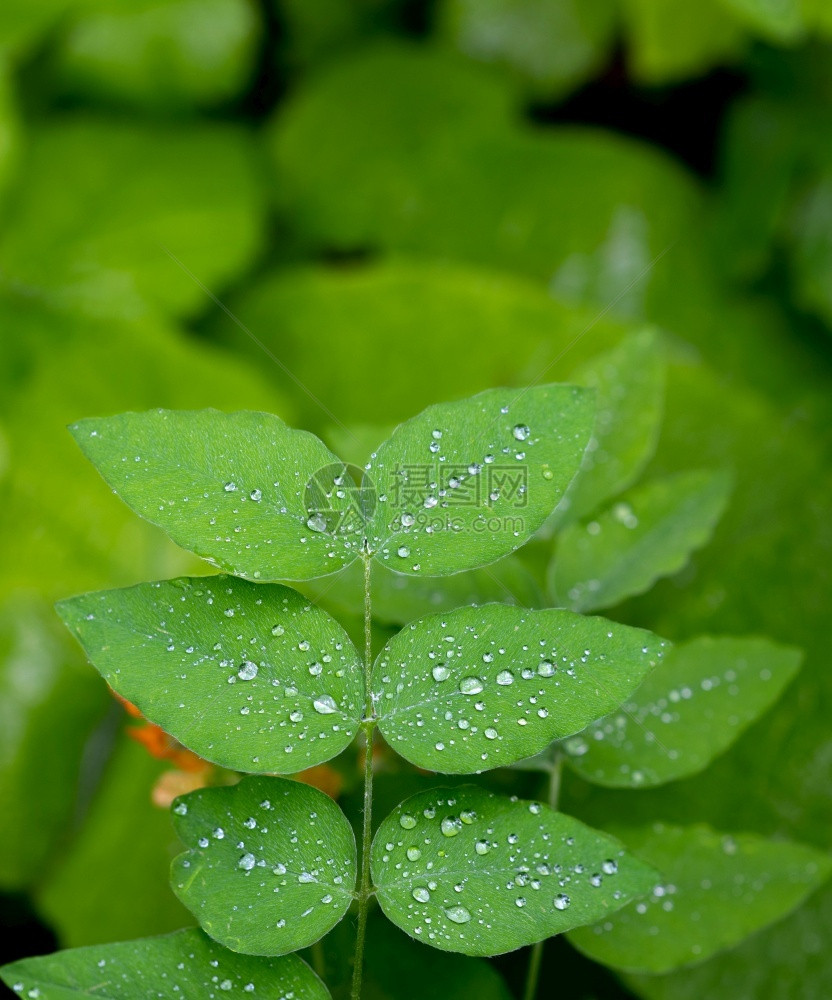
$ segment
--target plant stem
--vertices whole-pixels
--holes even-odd
[[[351,996],[351,1000],[360,1000],[367,919],[372,888],[370,878],[370,854],[372,835],[373,748],[375,717],[371,691],[372,645],[371,585],[370,556],[364,555],[364,615],[365,637],[364,672],[365,680],[365,708],[363,724],[366,737],[364,775],[363,815],[361,854],[361,873],[358,897],[358,917]]]
[[[524,1000],[534,1000],[537,992],[545,941],[539,941],[531,949],[524,995]],[[563,762],[563,757],[557,750],[550,766],[549,777],[548,804],[553,810],[557,809],[560,791]]]

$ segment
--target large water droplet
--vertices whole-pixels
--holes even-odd
[[[559,893],[554,900],[554,907],[558,910],[563,911],[567,909],[571,901],[569,896],[563,893]]]
[[[306,523],[308,528],[312,531],[320,533],[326,532],[327,526],[325,518],[319,512],[309,518]]]
[[[411,829],[415,827],[417,822],[416,818],[409,814],[405,813],[400,816],[399,821],[401,827],[405,829]]]
[[[240,859],[238,863],[239,867],[247,871],[253,869],[256,863],[256,859],[254,855],[250,853],[245,853]]]
[[[470,912],[463,906],[457,905],[445,909],[445,913],[448,919],[457,924],[463,924],[468,922],[471,918]]]
[[[323,715],[327,714],[331,714],[338,711],[337,705],[332,696],[325,694],[314,699],[313,706],[318,713]]]
[[[460,692],[467,695],[472,695],[480,693],[482,691],[484,686],[483,682],[480,678],[473,676],[464,677],[460,682],[459,687]]]
[[[526,424],[519,424],[514,426],[512,433],[515,439],[519,441],[525,440],[529,437],[530,429]]]
[[[432,675],[435,681],[440,682],[445,680],[449,677],[450,672],[447,666],[443,664],[433,666]]]
[[[514,681],[514,674],[509,670],[503,670],[498,673],[496,680],[498,685],[503,686],[510,686]]]
[[[462,829],[462,821],[457,817],[446,817],[441,820],[440,828],[443,835],[447,837],[452,837],[457,835]]]
[[[251,661],[245,661],[238,671],[237,676],[242,680],[246,681],[254,679],[258,673],[258,666]]]
[[[422,903],[426,903],[430,901],[430,891],[425,887],[417,887],[412,890],[412,895],[415,900]]]

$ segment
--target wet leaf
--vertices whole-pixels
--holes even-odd
[[[704,637],[674,646],[665,659],[618,712],[591,724],[583,733],[565,741],[563,747],[573,768],[590,782],[615,787],[649,787],[698,773],[733,743],[749,725],[772,706],[795,675],[802,657],[800,651],[760,639],[714,638]]]
[[[283,955],[313,944],[341,920],[352,902],[357,860],[355,838],[346,817],[329,797],[310,786],[278,777],[250,777],[231,787],[203,789],[177,799],[172,808],[177,832],[189,850],[175,859],[171,871],[172,888],[210,936],[232,950],[255,955]]]
[[[152,721],[202,757],[237,771],[292,773],[334,757],[353,740],[363,709],[363,684],[358,655],[340,624],[293,590],[279,585],[257,585],[231,577],[187,578],[86,595],[60,602],[57,610],[107,682]]]
[[[731,486],[731,477],[720,472],[693,471],[658,480],[636,487],[588,523],[573,523],[559,536],[555,554],[548,573],[550,594],[555,603],[577,611],[588,612],[612,606],[629,597],[643,593],[659,578],[671,575],[684,567],[694,551],[707,543],[726,506]]]
[[[388,643],[373,666],[373,696],[383,736],[397,752],[417,766],[448,773],[472,773],[505,766],[539,752],[553,740],[579,732],[591,720],[601,717],[628,697],[665,654],[668,644],[646,631],[557,609],[534,611],[495,604],[428,617],[404,629]]]
[[[218,945],[199,930],[187,929],[162,937],[75,949],[43,957],[24,959],[6,966],[0,972],[3,979],[19,996],[42,997],[46,1000],[70,1000],[77,997],[101,996],[121,1000],[142,1000],[173,995],[217,1000],[230,994],[254,994],[262,1000],[283,1000],[290,995],[307,1000],[329,1000],[330,994],[312,970],[299,958],[293,955],[267,959],[235,954]]]
[[[333,572],[354,559],[364,534],[353,503],[354,493],[340,490],[337,481],[348,480],[343,464],[311,433],[291,429],[275,415],[245,411],[227,414],[216,411],[153,411],[82,420],[70,428],[83,451],[107,481],[134,511],[165,530],[177,543],[238,576],[256,580],[303,579]]]
[[[657,873],[625,852],[617,840],[537,803],[506,799],[472,786],[422,792],[406,800],[381,823],[372,846],[372,876],[384,914],[411,936],[442,950],[482,956],[503,953],[596,920],[649,891]]]
[[[619,832],[630,850],[662,873],[649,898],[595,925],[570,932],[569,939],[580,951],[603,964],[632,971],[658,973],[700,961],[721,950],[732,947],[750,934],[787,915],[830,875],[832,863],[826,854],[800,844],[770,841],[752,834],[729,836],[717,833],[705,826],[675,827],[658,824],[649,828]]]
[[[449,574],[491,563],[522,545],[542,524],[555,507],[577,471],[592,428],[594,393],[573,386],[547,385],[518,390],[493,389],[454,403],[435,404],[398,427],[391,437],[378,448],[367,469],[378,499],[371,525],[373,550],[389,567],[401,573],[428,576]]]

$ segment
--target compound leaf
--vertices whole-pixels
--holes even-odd
[[[646,631],[557,609],[535,611],[495,604],[431,616],[409,626],[392,638],[374,664],[372,682],[382,735],[399,754],[418,766],[447,773],[471,773],[504,766],[537,753],[553,740],[579,732],[588,722],[608,713],[632,693],[664,654],[669,644]]]
[[[593,426],[594,393],[570,385],[545,385],[522,389],[492,389],[453,403],[436,404],[399,426],[390,438],[380,446],[367,468],[378,499],[371,523],[372,549],[381,560],[399,573],[430,576],[450,574],[493,562],[522,545],[543,523],[560,500],[579,467]]]
[[[234,575],[257,580],[299,580],[331,573],[353,560],[363,536],[361,518],[355,506],[355,491],[346,482],[345,466],[314,434],[289,428],[277,415],[246,411],[227,414],[213,410],[191,411],[155,410],[82,420],[70,428],[83,451],[113,489],[138,514],[165,530],[174,541]]]
[[[271,777],[248,777],[235,786],[202,789],[177,799],[172,807],[177,833],[189,850],[172,861],[171,882],[176,895],[193,912],[203,929],[213,938],[232,950],[255,955],[283,955],[313,944],[341,920],[352,902],[357,866],[355,838],[348,821],[334,802],[316,788],[286,779]]]
[[[218,945],[199,930],[187,929],[163,936],[113,944],[84,947],[42,957],[24,959],[6,966],[0,972],[0,977],[20,996],[59,1000],[96,996],[125,1000],[145,1000],[149,997],[169,996],[219,998],[228,992],[250,993],[263,1000],[284,1000],[288,996],[302,997],[306,1000],[330,1000],[330,993],[311,969],[295,955],[267,959],[235,954]]]
[[[620,833],[629,849],[662,872],[662,881],[655,885],[648,899],[599,923],[570,932],[569,939],[579,950],[600,963],[631,971],[659,973],[703,960],[718,951],[732,947],[752,933],[785,916],[831,874],[832,862],[824,853],[800,844],[770,841],[755,835],[724,836],[705,826],[678,827],[659,825]]]
[[[421,792],[402,803],[381,824],[372,845],[372,874],[382,909],[389,918],[411,936],[440,949],[481,956],[503,953],[596,920],[649,891],[657,873],[625,852],[617,840],[538,803],[510,800],[472,786]]]
[[[560,535],[555,556],[549,571],[549,589],[554,600],[573,610],[587,612],[614,605],[628,597],[643,593],[658,579],[683,569],[693,551],[708,542],[727,503],[731,481],[729,475],[719,472],[693,471],[679,474],[639,486],[587,524],[572,524]]]
[[[745,729],[776,702],[799,668],[801,651],[757,638],[722,638],[702,637],[674,647],[662,663],[618,712],[591,724],[583,733],[565,741],[563,747],[573,768],[587,780],[610,787],[646,787],[658,785],[699,772],[736,740]]]
[[[363,684],[358,655],[340,624],[290,588],[278,585],[258,585],[227,576],[186,578],[84,595],[58,603],[58,611],[107,682],[142,713],[200,756],[238,771],[292,773],[330,759],[346,747],[355,735],[363,709]]]

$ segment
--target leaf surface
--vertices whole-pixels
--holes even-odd
[[[151,720],[202,757],[237,771],[293,773],[336,756],[354,738],[363,710],[363,679],[359,658],[346,633],[334,619],[289,588],[278,585],[256,585],[230,576],[186,578],[85,595],[60,602],[57,610],[107,682]]]
[[[619,842],[539,803],[510,800],[471,786],[422,792],[406,800],[381,823],[372,846],[372,873],[382,911],[411,936],[442,950],[482,956],[503,953],[596,920],[648,891],[655,880],[655,871],[624,852]]]
[[[431,616],[409,626],[393,637],[379,656],[372,671],[373,697],[382,734],[395,750],[417,766],[447,773],[472,773],[506,765],[538,753],[553,740],[574,734],[621,702],[636,689],[650,670],[661,660],[669,644],[646,631],[557,609],[535,611],[495,604]]]
[[[78,421],[71,429],[82,450],[107,481],[134,511],[165,530],[177,543],[238,576],[257,580],[302,579],[331,573],[354,559],[363,537],[354,491],[348,484],[344,465],[315,435],[290,428],[275,415],[246,411],[227,414],[212,410],[192,411],[153,410]]]
[[[235,786],[202,789],[177,799],[172,807],[177,833],[189,850],[175,858],[171,870],[171,884],[177,896],[192,912],[208,935],[232,950],[251,955],[284,955],[313,944],[341,920],[352,902],[357,862],[355,839],[346,817],[329,797],[309,785],[275,777],[249,777]]]
[[[19,996],[58,1000],[95,996],[116,1000],[147,1000],[151,998],[176,996],[219,1000],[231,993],[252,994],[265,1000],[285,1000],[289,996],[312,1000],[330,1000],[329,992],[311,969],[295,955],[267,959],[235,954],[218,945],[199,930],[187,929],[160,937],[73,949],[42,957],[24,959],[6,966],[0,972],[3,979]]]

